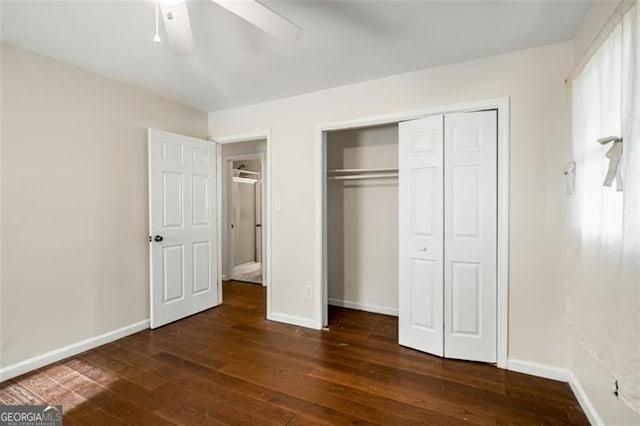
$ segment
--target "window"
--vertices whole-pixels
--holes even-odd
[[[581,343],[620,383],[620,398],[634,410],[640,412],[640,359],[637,355],[640,350],[640,236],[640,80],[640,32],[638,28],[640,6],[635,6],[625,12],[620,10],[617,24],[572,83],[573,97],[573,150],[576,167],[576,191],[572,201],[571,236],[568,240],[567,257],[569,290],[568,305],[570,322]],[[611,143],[602,147],[596,140],[610,136],[622,137],[621,182],[617,180],[611,187],[604,187],[603,183],[609,167],[609,160],[605,155],[611,148]]]

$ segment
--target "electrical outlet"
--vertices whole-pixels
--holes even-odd
[[[312,299],[313,295],[312,288],[311,286],[305,286],[305,298],[308,299]]]

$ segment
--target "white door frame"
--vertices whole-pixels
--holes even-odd
[[[272,269],[271,242],[271,136],[271,130],[265,130],[246,133],[229,135],[210,138],[212,141],[218,144],[218,205],[218,228],[219,236],[222,228],[221,215],[222,210],[221,165],[221,145],[225,144],[261,140],[266,140],[266,158],[263,164],[263,187],[264,191],[262,201],[264,209],[262,213],[264,220],[262,224],[264,237],[263,244],[263,283],[267,288],[267,319],[271,319],[271,308],[272,288],[271,273]],[[222,265],[221,251],[222,249],[222,240],[220,237],[218,247],[218,264]],[[222,282],[221,273],[219,273],[219,293],[220,303],[222,303]]]
[[[227,156],[223,158],[224,165],[226,165],[229,172],[230,172],[229,164],[231,164],[235,161],[260,159],[261,173],[260,171],[261,184],[264,193],[265,183],[264,175],[265,163],[265,157],[264,153],[258,152],[255,153]],[[228,258],[227,271],[230,271],[230,276],[226,278],[231,280],[231,273],[234,269],[233,252],[234,248],[233,241],[230,237],[231,233],[229,226],[232,209],[231,203],[228,203],[227,213],[226,217],[228,222],[225,231],[226,238],[228,249],[230,254]],[[266,197],[261,195],[261,215],[260,219],[261,227],[261,239],[262,253],[265,253],[266,243],[265,228],[261,224],[265,221],[266,213]],[[231,182],[228,175],[225,181],[227,185],[227,202],[230,198]],[[263,286],[266,286],[266,281],[263,276]],[[262,269],[264,275],[264,265],[260,265]]]
[[[327,308],[328,304],[327,295],[327,228],[326,153],[326,132],[331,131],[362,128],[395,123],[421,118],[432,115],[493,109],[498,110],[498,202],[497,299],[497,366],[507,369],[508,339],[508,298],[509,276],[509,140],[510,127],[509,108],[509,96],[472,101],[449,105],[430,107],[385,115],[373,116],[338,122],[321,123],[316,126],[315,151],[315,231],[316,245],[315,278],[316,321],[315,328],[320,329],[327,324],[328,318]]]

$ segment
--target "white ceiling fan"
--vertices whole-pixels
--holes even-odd
[[[285,41],[296,41],[300,36],[303,30],[292,22],[255,0],[211,0],[215,3],[276,38]],[[184,56],[192,55],[194,51],[194,40],[191,27],[186,0],[156,0],[156,34],[153,40],[158,43],[161,41],[158,32],[158,16],[161,12],[170,48],[174,54]]]

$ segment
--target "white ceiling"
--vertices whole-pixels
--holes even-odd
[[[300,41],[290,44],[279,42],[209,0],[189,0],[188,4],[196,46],[196,55],[188,57],[173,57],[166,43],[153,44],[155,2],[151,0],[127,1],[61,1],[5,0],[1,2],[2,41],[37,52],[207,111],[211,111],[260,102],[419,69],[457,62],[570,39],[591,5],[591,0],[569,1],[360,1],[331,0],[261,1],[266,5],[299,25],[304,32]]]

